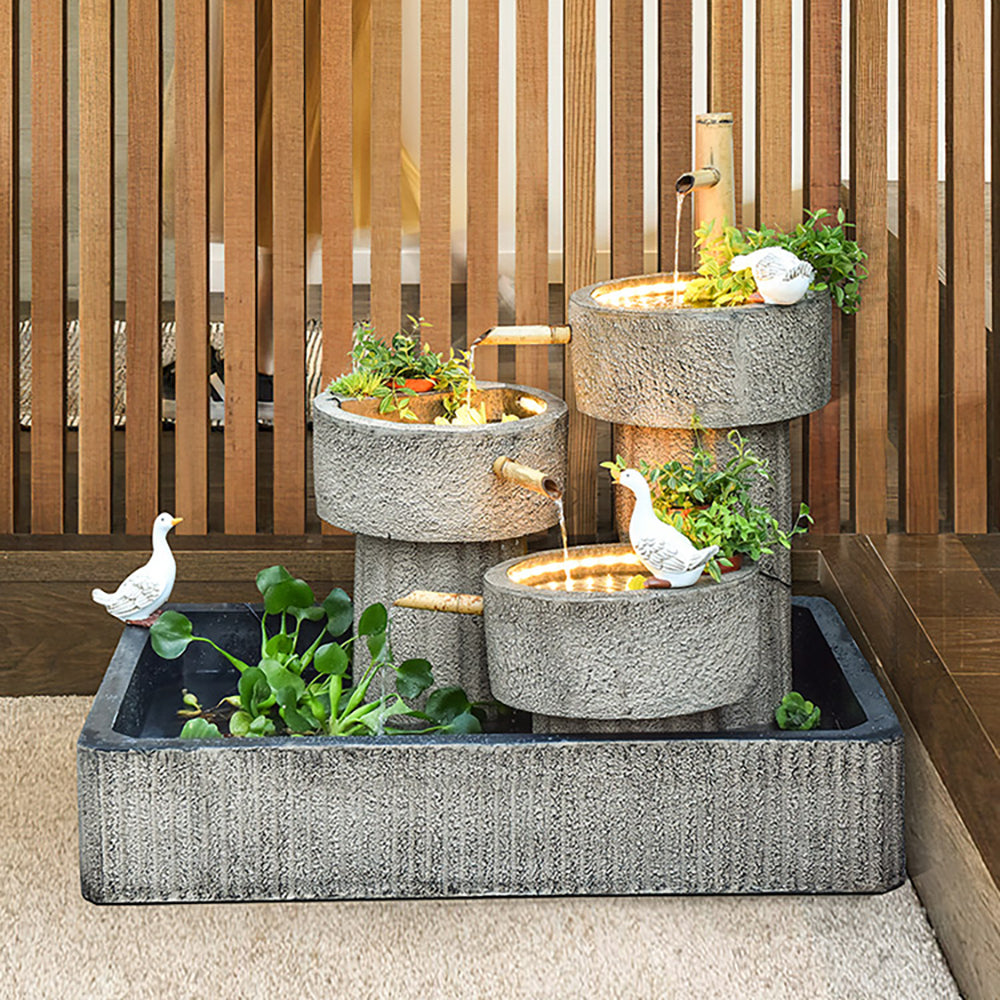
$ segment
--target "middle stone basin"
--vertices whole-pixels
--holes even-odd
[[[566,590],[563,552],[555,550],[509,560],[486,571],[484,585],[484,615],[490,688],[501,703],[542,715],[573,719],[648,720],[705,711],[732,703],[747,695],[756,682],[762,617],[767,606],[754,563],[725,574],[719,584],[706,576],[692,587],[666,590],[623,590],[629,577],[644,570],[629,546],[613,544],[574,547],[568,551],[573,590]]]

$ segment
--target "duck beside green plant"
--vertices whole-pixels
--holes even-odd
[[[735,428],[726,436],[733,452],[724,462],[704,446],[701,427],[694,427],[694,445],[689,460],[676,459],[660,464],[639,461],[638,470],[649,485],[653,509],[659,519],[677,529],[700,551],[717,545],[718,553],[706,563],[705,569],[714,580],[719,581],[723,570],[733,568],[736,556],[755,561],[774,552],[776,546],[790,548],[793,536],[806,532],[812,521],[808,506],[803,503],[790,530],[785,531],[770,509],[756,502],[751,495],[755,485],[771,479],[767,460],[754,453],[745,438]],[[614,462],[601,463],[616,481],[629,464],[619,455]]]

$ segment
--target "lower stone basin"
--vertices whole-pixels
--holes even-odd
[[[796,598],[794,612],[795,688],[822,706],[821,726],[809,732],[672,733],[573,737],[515,733],[457,736],[179,740],[176,712],[182,686],[206,696],[234,690],[236,679],[202,643],[197,655],[166,662],[151,652],[146,629],[126,628],[88,716],[77,747],[81,882],[84,896],[95,903],[126,903],[594,894],[883,892],[898,886],[904,877],[902,739],[899,725],[868,666],[832,606],[820,599]],[[257,619],[242,605],[182,607],[199,633],[211,636],[238,655],[248,655],[260,637]]]
[[[584,719],[654,719],[705,711],[736,702],[747,695],[756,682],[762,619],[767,607],[755,564],[724,575],[719,584],[706,575],[692,587],[666,590],[625,590],[627,579],[644,570],[628,544],[579,546],[569,550],[570,581],[567,585],[563,552],[558,550],[512,559],[486,571],[484,586],[484,614],[490,689],[501,703],[543,715]]]

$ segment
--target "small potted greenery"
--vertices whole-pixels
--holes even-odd
[[[843,209],[838,209],[835,226],[824,223],[829,213],[824,209],[806,213],[806,220],[787,233],[766,228],[741,230],[728,226],[719,234],[712,219],[695,232],[700,260],[697,277],[686,283],[684,303],[697,306],[724,307],[762,301],[750,270],[730,271],[732,258],[769,246],[782,247],[813,266],[815,273],[811,288],[817,291],[828,290],[835,305],[845,313],[855,313],[860,305],[860,286],[867,274],[863,265],[867,255],[846,231],[854,226],[847,222]]]
[[[661,520],[672,525],[689,538],[696,547],[719,546],[719,555],[707,563],[706,570],[717,582],[725,570],[738,568],[744,557],[754,561],[774,552],[774,545],[790,548],[792,536],[805,532],[812,521],[807,504],[801,504],[798,516],[790,531],[784,531],[771,510],[753,501],[751,491],[758,482],[770,480],[768,462],[754,453],[738,430],[732,429],[727,436],[733,453],[724,463],[703,446],[700,427],[696,424],[694,431],[694,447],[689,461],[676,459],[660,464],[639,463],[639,470],[650,485],[654,511]],[[602,462],[615,480],[628,465],[619,454],[614,462]]]

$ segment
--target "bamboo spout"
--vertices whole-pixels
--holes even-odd
[[[483,615],[483,596],[467,594],[417,590],[393,602],[395,607],[470,615]]]
[[[495,462],[493,466],[494,473],[499,477],[545,495],[554,500],[561,499],[562,492],[558,484],[552,477],[541,471],[514,461],[505,456],[501,456]]]
[[[716,186],[722,178],[719,170],[712,166],[707,166],[680,175],[675,183],[675,189],[678,194],[686,194],[694,189]]]
[[[483,345],[535,345],[568,344],[571,338],[571,330],[569,326],[524,325],[517,326],[493,326],[473,342],[470,346],[474,348]]]

